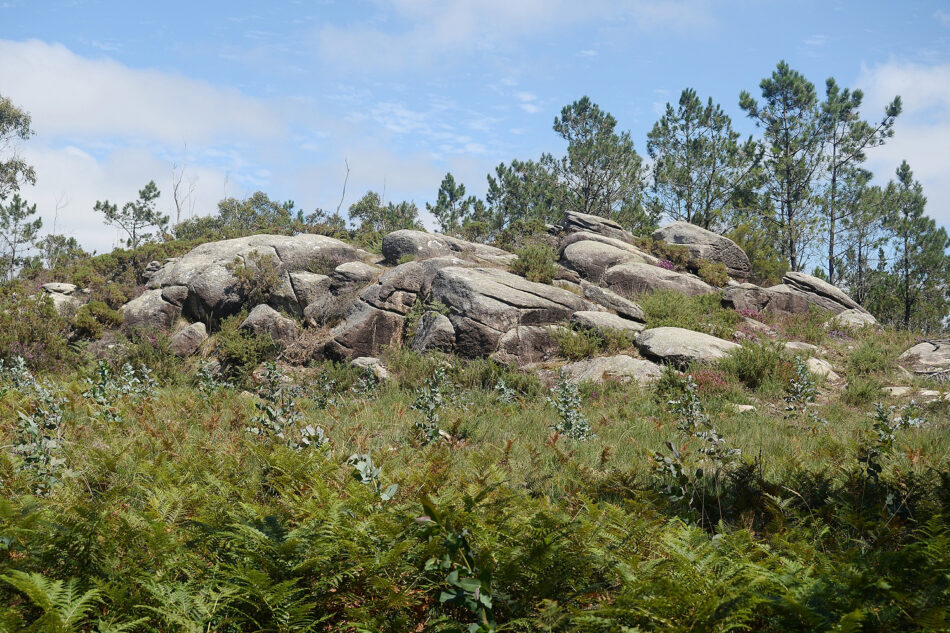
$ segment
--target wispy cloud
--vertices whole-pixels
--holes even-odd
[[[707,26],[715,21],[704,0],[630,0],[621,3],[610,0],[590,0],[581,4],[570,0],[389,0],[379,2],[386,24],[399,24],[401,28],[369,26],[365,22],[355,25],[323,24],[314,34],[320,56],[335,67],[352,68],[368,71],[390,70],[438,65],[448,57],[495,50],[500,44],[581,24],[608,20],[622,22],[634,30],[662,26],[686,27]]]
[[[904,109],[894,125],[895,135],[886,145],[868,152],[870,166],[880,178],[890,178],[901,161],[906,159],[923,185],[928,199],[927,213],[944,225],[950,225],[950,168],[946,160],[946,149],[950,144],[950,63],[927,65],[893,61],[874,67],[864,67],[856,84],[866,92],[864,116],[873,121],[882,115],[884,106],[896,95],[902,96]]]
[[[950,12],[942,10],[937,10],[934,14],[934,18],[944,26],[950,27]]]

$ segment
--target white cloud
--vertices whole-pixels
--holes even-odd
[[[893,178],[895,169],[905,158],[923,185],[928,200],[927,213],[941,224],[950,228],[950,164],[947,160],[947,149],[950,145],[950,64],[927,66],[913,63],[892,61],[872,68],[863,68],[856,85],[865,91],[864,116],[873,122],[882,115],[884,106],[896,95],[901,95],[904,107],[894,126],[895,134],[884,146],[870,151],[868,163],[879,179]]]
[[[591,0],[583,3],[563,0],[377,0],[384,22],[409,25],[401,30],[382,29],[374,26],[325,24],[315,32],[316,46],[322,58],[336,67],[366,70],[389,70],[437,65],[449,56],[494,50],[510,41],[580,24],[609,20],[614,23],[624,22],[636,30],[660,25],[678,27],[708,26],[714,21],[705,0]]]
[[[81,57],[60,44],[51,44],[35,40],[20,42],[0,39],[0,87],[32,115],[35,129],[43,136],[67,135],[94,138],[117,136],[133,136],[170,143],[195,143],[236,135],[261,138],[282,135],[285,130],[278,113],[268,104],[246,96],[234,89],[215,86],[206,82],[154,70],[132,69],[108,58],[92,59]]]
[[[37,170],[38,184],[23,191],[24,197],[37,204],[47,232],[55,230],[76,237],[87,249],[107,250],[117,243],[114,231],[103,226],[102,219],[93,212],[95,201],[108,199],[120,204],[133,199],[147,182],[154,179],[163,193],[158,206],[164,212],[171,212],[171,163],[182,162],[185,142],[192,155],[187,176],[195,179],[194,210],[199,214],[210,213],[225,194],[240,195],[255,187],[266,185],[271,177],[265,166],[256,163],[256,151],[248,151],[247,139],[268,142],[285,137],[285,127],[279,111],[272,105],[243,95],[239,91],[169,73],[133,69],[107,58],[87,59],[62,46],[33,40],[22,42],[0,40],[0,84],[5,95],[31,114],[36,135],[21,147],[22,154]]]
[[[943,26],[950,27],[950,12],[945,11],[941,10],[937,10],[934,14],[934,18],[938,20]]]

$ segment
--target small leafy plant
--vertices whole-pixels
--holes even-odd
[[[590,439],[594,435],[590,424],[581,411],[582,401],[577,385],[570,382],[562,368],[557,383],[547,398],[548,403],[554,407],[560,417],[560,421],[550,427],[553,431],[570,439],[581,441]]]

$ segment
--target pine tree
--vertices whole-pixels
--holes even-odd
[[[894,256],[890,268],[890,274],[896,282],[890,288],[890,294],[897,299],[897,313],[890,317],[908,329],[926,330],[938,328],[946,317],[950,303],[950,258],[947,254],[950,242],[945,229],[937,227],[933,219],[924,214],[926,203],[921,184],[915,180],[909,165],[904,160],[897,170],[897,182],[890,183],[885,193],[888,211],[884,225],[890,233]]]
[[[750,137],[744,144],[739,141],[740,135],[733,130],[730,117],[710,98],[704,106],[694,90],[687,88],[681,93],[677,109],[667,102],[665,113],[648,135],[647,151],[654,162],[653,202],[670,218],[693,223],[709,230],[720,223],[724,210],[734,202],[751,182],[760,157],[757,145]]]
[[[568,144],[567,155],[558,160],[547,154],[541,162],[552,171],[570,192],[574,207],[580,212],[612,218],[627,227],[636,230],[651,223],[643,208],[644,170],[641,157],[636,152],[629,132],[616,133],[617,120],[586,97],[564,107],[554,122],[554,129]]]
[[[440,232],[447,234],[457,234],[470,214],[472,206],[476,202],[475,196],[465,197],[465,186],[461,183],[457,184],[452,174],[447,172],[440,185],[437,200],[435,205],[426,204],[427,210],[435,217],[439,224]]]
[[[169,217],[161,215],[155,207],[155,201],[161,195],[154,181],[150,181],[139,193],[139,198],[135,201],[127,202],[121,209],[107,201],[97,201],[93,210],[103,214],[107,225],[119,226],[127,235],[126,246],[133,250],[153,236],[146,229],[154,228],[162,230],[168,225]]]
[[[787,259],[792,270],[800,271],[805,263],[806,246],[814,236],[817,214],[813,198],[814,188],[825,164],[823,151],[826,134],[814,86],[784,61],[780,61],[770,77],[763,79],[760,84],[763,100],[761,105],[743,90],[740,97],[740,105],[763,131],[765,147],[763,166],[765,179],[764,191],[772,205],[764,205],[763,209],[774,208],[774,213],[763,214],[766,220],[775,226],[780,242],[780,250]]]
[[[823,207],[827,238],[827,252],[826,269],[828,281],[833,284],[839,283],[836,269],[838,237],[842,221],[855,209],[842,204],[842,192],[847,200],[848,192],[839,191],[840,182],[854,166],[864,161],[866,149],[883,145],[893,134],[893,125],[902,108],[899,96],[886,106],[884,115],[878,125],[872,125],[861,119],[859,111],[863,100],[863,91],[857,90],[841,89],[832,77],[826,81],[826,100],[820,104],[826,136],[828,186],[825,194]]]
[[[36,215],[37,210],[36,203],[31,206],[16,193],[7,205],[0,204],[0,237],[3,241],[3,254],[0,263],[4,275],[9,279],[13,279],[17,270],[24,262],[23,254],[31,247],[42,225],[42,218],[29,219]]]
[[[369,190],[364,196],[349,208],[348,214],[351,221],[358,224],[358,230],[365,232],[371,232],[386,233],[402,229],[419,229],[418,208],[414,203],[406,202],[383,204],[380,194]]]
[[[35,169],[29,165],[17,154],[15,144],[16,140],[25,140],[34,134],[31,125],[31,117],[24,111],[13,104],[11,100],[0,95],[0,150],[11,150],[10,155],[4,160],[0,160],[0,201],[4,200],[12,193],[18,191],[20,185],[24,183],[34,184],[36,180]]]
[[[886,240],[883,224],[885,199],[881,187],[867,185],[871,175],[867,170],[850,170],[843,182],[841,194],[842,205],[848,210],[841,217],[840,237],[843,256],[835,264],[835,279],[844,282],[853,298],[863,306],[868,302],[872,274],[877,266],[877,253]]]

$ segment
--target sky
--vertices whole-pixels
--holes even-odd
[[[863,115],[878,121],[886,103],[899,93],[905,105],[890,143],[869,152],[867,165],[884,184],[906,158],[930,200],[926,212],[946,227],[950,221],[950,1],[806,0],[363,0],[208,1],[0,0],[0,93],[30,113],[36,134],[18,149],[37,169],[38,183],[21,191],[42,213],[45,230],[75,236],[86,249],[109,250],[121,237],[92,211],[96,201],[129,202],[150,179],[163,191],[158,206],[173,217],[173,174],[181,174],[182,217],[212,213],[223,196],[243,197],[261,189],[273,199],[294,201],[303,210],[346,208],[369,190],[383,192],[386,201],[432,202],[444,173],[451,171],[473,194],[484,194],[487,174],[499,163],[565,151],[551,124],[562,107],[585,95],[615,116],[621,129],[630,130],[638,151],[645,155],[646,136],[664,109],[687,86],[721,104],[744,135],[756,132],[737,104],[743,89],[759,97],[758,84],[783,59],[813,82],[821,95],[826,77],[865,92]]]

